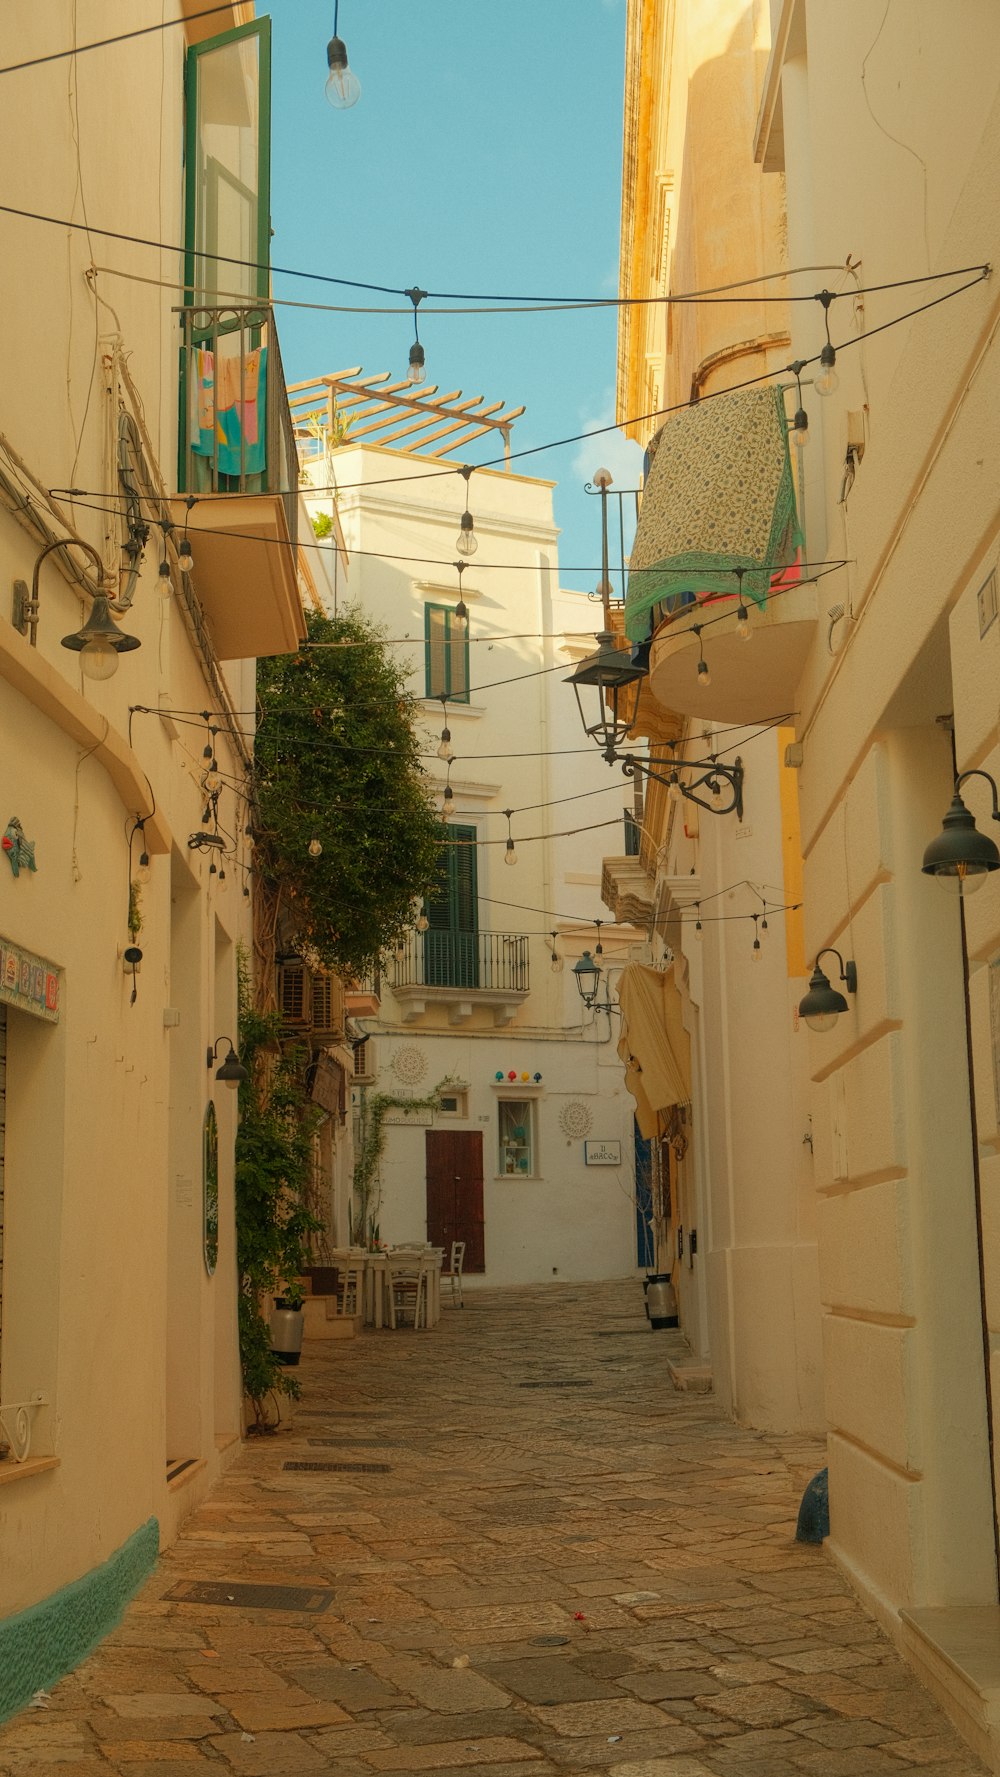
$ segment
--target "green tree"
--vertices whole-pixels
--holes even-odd
[[[253,861],[259,887],[271,898],[278,940],[324,968],[360,978],[411,925],[413,900],[424,893],[437,868],[442,831],[430,805],[429,786],[419,758],[415,700],[406,689],[404,673],[386,651],[380,630],[354,609],[334,619],[310,613],[307,641],[297,654],[261,660],[258,667],[259,724],[255,744],[255,785],[260,821]]]

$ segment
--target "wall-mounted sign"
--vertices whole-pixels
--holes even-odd
[[[584,1142],[585,1164],[589,1166],[620,1166],[622,1162],[621,1141],[587,1140]]]
[[[51,1022],[58,1022],[60,974],[53,964],[0,937],[0,1001]]]

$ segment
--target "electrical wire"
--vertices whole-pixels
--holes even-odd
[[[215,4],[193,13],[182,14],[155,24],[25,60],[21,62],[0,67],[0,75],[22,71],[71,57],[77,57],[90,51],[162,31],[176,25],[187,24],[204,17],[222,12],[232,13],[232,0],[227,0],[221,4]]]
[[[808,302],[820,299],[818,292],[767,297],[752,297],[696,292],[648,297],[554,297],[427,290],[426,295],[429,299],[473,303],[536,305],[542,312],[554,304],[583,308],[630,308],[650,305],[689,306],[705,303],[786,302]],[[387,295],[408,296],[403,288],[226,255],[94,226],[89,231],[104,238],[213,263],[349,288],[367,290]],[[867,294],[966,274],[974,270],[982,274],[989,268],[979,265],[886,282],[865,288]],[[83,226],[46,214],[0,203],[0,212],[63,228],[78,228]],[[834,299],[854,292],[832,292]],[[747,284],[765,279],[747,279]],[[0,73],[15,71],[1,68]]]

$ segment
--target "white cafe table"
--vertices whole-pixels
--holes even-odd
[[[436,1326],[441,1314],[441,1274],[444,1254],[443,1249],[419,1247],[399,1247],[393,1249],[367,1253],[365,1259],[364,1297],[366,1322],[378,1329],[384,1326],[395,1327],[392,1287],[392,1265],[420,1266],[423,1270],[425,1285],[423,1326]]]

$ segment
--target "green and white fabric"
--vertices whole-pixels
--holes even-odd
[[[682,594],[736,594],[735,568],[744,568],[743,594],[763,606],[772,574],[790,561],[800,540],[782,390],[770,385],[707,398],[670,416],[649,447],[650,464],[630,564],[625,611],[626,633],[634,641],[648,636],[650,608]]]

